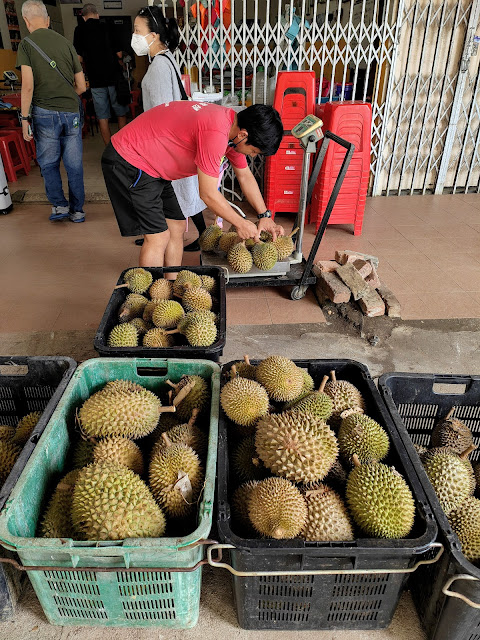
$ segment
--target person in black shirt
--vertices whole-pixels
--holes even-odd
[[[94,103],[95,112],[98,119],[101,133],[105,146],[109,143],[111,135],[109,125],[109,119],[111,115],[110,104],[118,120],[119,129],[127,124],[126,118],[129,108],[118,103],[115,85],[121,71],[119,60],[122,56],[122,51],[116,51],[117,47],[111,42],[107,26],[99,21],[99,15],[95,5],[88,3],[82,9],[82,14],[85,24],[75,29],[74,40],[74,45],[80,60],[85,66]]]

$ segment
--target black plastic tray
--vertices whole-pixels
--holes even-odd
[[[348,380],[357,386],[366,400],[368,413],[387,429],[391,442],[391,451],[387,459],[406,479],[414,495],[416,503],[416,523],[409,538],[400,540],[357,539],[353,542],[314,543],[297,540],[244,539],[231,529],[230,496],[235,486],[229,475],[228,443],[229,435],[225,414],[220,411],[217,486],[217,522],[220,542],[234,546],[229,553],[234,570],[245,572],[298,571],[301,575],[234,576],[233,581],[238,620],[241,627],[248,629],[308,630],[333,629],[377,629],[389,626],[408,574],[407,570],[423,559],[422,553],[434,555],[431,546],[437,537],[437,525],[410,460],[366,367],[362,364],[349,360],[296,360],[298,366],[307,368],[318,387],[324,375],[335,369],[338,379]],[[322,575],[312,575],[309,571],[332,571]],[[355,571],[359,573],[339,574],[342,570]],[[222,370],[228,371],[232,363],[227,363]],[[373,570],[383,571],[377,574]]]
[[[217,361],[223,352],[226,340],[226,289],[225,276],[223,270],[217,267],[186,267],[150,267],[146,269],[152,273],[154,279],[163,278],[165,273],[176,272],[187,269],[200,275],[208,275],[215,278],[217,284],[216,301],[212,310],[219,316],[217,341],[209,347],[196,347],[189,345],[183,336],[175,336],[175,340],[182,340],[185,344],[178,344],[172,347],[159,348],[139,346],[135,347],[108,347],[108,337],[113,327],[118,323],[117,316],[119,308],[125,299],[129,292],[127,288],[114,289],[94,339],[94,347],[100,356],[116,357],[185,358],[207,359]],[[120,274],[117,284],[123,284],[123,277],[128,268]]]
[[[44,411],[29,440],[23,448],[11,472],[0,490],[0,510],[2,509],[32,453],[51,416],[76,368],[75,361],[67,357],[38,357],[0,356],[0,423],[15,426],[23,416],[33,411]],[[22,577],[11,565],[0,563],[0,622],[12,619],[21,589]],[[1,548],[0,557],[13,557],[10,553]]]
[[[439,563],[420,568],[409,583],[412,595],[429,640],[478,640],[480,636],[480,609],[471,606],[460,598],[464,597],[480,606],[480,569],[467,560],[461,551],[461,546],[448,521],[424,470],[413,444],[429,445],[431,433],[438,419],[444,417],[452,406],[456,406],[455,416],[462,420],[472,431],[475,444],[480,445],[480,376],[393,373],[382,376],[379,381],[379,388],[386,405],[397,427],[438,523],[439,529],[439,539],[445,547],[445,552]],[[476,449],[469,458],[473,461],[480,460],[480,450]],[[444,594],[444,587],[457,596]],[[454,576],[464,576],[458,580]]]

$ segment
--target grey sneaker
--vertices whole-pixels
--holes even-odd
[[[56,221],[63,220],[69,217],[69,210],[68,206],[57,207],[53,206],[52,205],[52,210],[51,214],[49,218],[50,221]]]
[[[85,221],[85,213],[81,211],[76,211],[78,212],[73,212],[69,214],[69,217],[70,221],[77,223],[81,223]]]

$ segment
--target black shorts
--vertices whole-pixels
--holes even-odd
[[[102,168],[107,189],[115,214],[120,231],[122,236],[135,236],[165,232],[169,228],[166,219],[185,220],[179,205],[171,182],[160,178],[155,178],[138,169],[123,159],[110,142],[105,149],[102,158]]]

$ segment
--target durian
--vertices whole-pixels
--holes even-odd
[[[145,269],[141,268],[131,268],[124,275],[124,281],[132,293],[142,294],[148,290],[153,281],[153,277],[151,273]]]
[[[336,379],[335,371],[331,371],[331,381],[327,382],[325,386],[324,392],[331,397],[333,404],[333,410],[330,422],[336,427],[340,426],[341,420],[341,413],[348,409],[356,409],[365,410],[365,402],[359,390],[350,382]]]
[[[185,314],[184,310],[179,302],[172,300],[164,300],[158,302],[153,311],[152,316],[152,320],[155,326],[166,329],[176,327]]]
[[[430,446],[434,448],[447,446],[459,454],[460,454],[473,444],[473,437],[471,431],[463,422],[456,418],[452,417],[455,407],[453,407],[446,416],[435,425],[431,435],[431,442]]]
[[[97,443],[97,441],[93,439],[89,439],[79,438],[75,443],[73,447],[73,451],[71,459],[71,465],[73,469],[79,469],[93,463],[93,451]]]
[[[256,481],[250,481],[243,484],[235,490],[232,497],[231,506],[232,519],[240,529],[240,533],[244,535],[244,537],[253,537],[257,535],[250,520],[248,510],[250,497],[253,489],[259,483]]]
[[[131,293],[126,298],[119,310],[118,317],[120,323],[129,322],[135,318],[141,317],[148,300],[144,295]]]
[[[169,440],[172,444],[183,443],[191,447],[203,461],[206,458],[208,443],[207,435],[194,424],[198,413],[196,409],[188,423],[179,424],[164,432]],[[160,436],[152,449],[152,457],[161,449],[165,448],[166,443],[164,438]]]
[[[218,330],[215,323],[211,317],[208,317],[201,312],[196,312],[195,317],[191,317],[187,320],[180,320],[179,325],[175,330],[169,331],[169,334],[181,333],[184,335],[191,346],[200,347],[205,347],[213,345],[217,339]]]
[[[197,274],[189,270],[182,270],[178,272],[177,277],[173,283],[173,290],[175,295],[181,298],[184,294],[185,286],[187,283],[194,287],[202,287],[202,282],[201,277]]]
[[[324,385],[328,378],[326,375],[318,391],[314,391],[309,393],[298,401],[289,405],[292,410],[302,413],[306,413],[316,418],[326,421],[330,418],[333,408],[333,404],[331,398],[323,392]]]
[[[143,345],[149,347],[158,347],[163,348],[168,347],[172,347],[174,342],[172,336],[168,332],[161,328],[156,327],[147,331],[143,338]]]
[[[161,300],[170,299],[173,294],[173,282],[164,278],[159,279],[155,280],[149,289],[149,295],[152,300]]]
[[[222,233],[218,241],[218,249],[226,253],[237,243],[238,243],[239,239],[236,232],[228,232],[226,233]]]
[[[12,440],[16,430],[15,427],[8,425],[0,425],[0,440],[3,441],[8,441]]]
[[[120,464],[110,462],[90,465],[80,470],[73,494],[72,507],[72,521],[75,528],[80,531],[86,540],[119,540],[127,538],[152,537],[161,537],[165,530],[165,516],[155,501],[149,489],[137,474]]]
[[[448,519],[452,527],[459,539],[462,547],[462,551],[466,558],[472,562],[478,563],[480,559],[480,500],[473,497],[467,497],[458,507],[450,512]]]
[[[16,460],[20,453],[21,448],[12,442],[10,441],[0,441],[0,487],[4,484],[14,465]]]
[[[258,455],[255,446],[255,435],[244,437],[233,449],[231,461],[235,479],[239,482],[243,482],[264,479],[267,474],[267,470]]]
[[[199,287],[191,287],[187,285],[182,299],[182,304],[186,312],[191,312],[205,310],[210,311],[212,307],[212,300],[211,296],[206,289]]]
[[[42,412],[38,411],[29,413],[25,416],[19,421],[13,437],[12,442],[22,447],[26,444],[39,420]]]
[[[144,308],[142,317],[144,321],[148,323],[152,323],[152,318],[153,312],[159,302],[156,300],[150,300],[152,301],[148,301]]]
[[[210,391],[206,380],[198,375],[184,375],[176,385],[167,380],[167,382],[174,390],[174,403],[176,407],[176,414],[178,418],[184,422],[188,422],[193,414],[194,410],[198,410],[199,414],[208,410],[210,401]],[[188,389],[188,393],[184,393]]]
[[[129,322],[137,329],[138,336],[144,336],[152,325],[151,324],[147,324],[142,318],[138,317],[133,319]]]
[[[283,478],[271,477],[259,482],[252,489],[248,503],[248,512],[250,520],[257,532],[266,537],[278,539],[289,539],[297,537],[304,526],[307,516],[307,507],[306,502],[299,490],[290,482]]]
[[[192,448],[183,443],[172,444],[165,433],[161,435],[165,442],[165,447],[157,450],[150,463],[149,482],[153,495],[158,503],[171,518],[182,518],[188,516],[192,511],[199,497],[203,484],[203,472],[199,457]]]
[[[214,277],[206,275],[202,275],[200,276],[201,280],[201,286],[212,295],[215,292],[216,288],[216,281]]]
[[[355,455],[354,460],[355,467],[348,476],[346,491],[346,498],[348,506],[355,522],[368,536],[391,539],[405,538],[410,532],[414,524],[415,504],[411,491],[404,479],[395,469],[379,462],[372,462],[361,465]]]
[[[264,242],[262,243],[257,243],[252,250],[252,254],[253,262],[258,269],[265,271],[272,269],[275,265],[278,259],[278,255],[277,250],[272,242]]]
[[[109,437],[103,439],[98,442],[93,450],[93,459],[94,463],[111,462],[122,464],[139,475],[142,475],[144,470],[143,457],[141,451],[137,445],[126,437]]]
[[[252,426],[263,416],[268,412],[269,405],[269,401],[267,392],[258,382],[244,378],[239,377],[231,380],[224,385],[221,391],[220,398],[221,405],[228,418],[237,424],[246,427]]]
[[[452,451],[445,448],[431,450],[422,456],[422,461],[427,475],[436,493],[443,510],[447,516],[451,511],[459,506],[464,499],[473,494],[475,487],[475,478],[472,466],[467,457],[474,448],[472,444],[463,454],[459,455]]]
[[[259,236],[261,241],[267,243],[267,242],[270,243],[272,242],[273,238],[272,234],[269,231],[263,230],[260,232],[260,236]]]
[[[232,366],[230,372],[231,377],[233,378],[237,376],[253,380],[255,380],[256,374],[256,366],[251,364],[250,360],[248,355],[245,355],[243,361],[235,362]]]
[[[186,331],[190,323],[194,321],[202,322],[206,321],[209,323],[215,323],[217,318],[215,313],[211,311],[205,310],[199,310],[201,311],[188,312],[180,321],[177,328],[180,333],[185,334]]]
[[[301,415],[294,412],[287,412],[282,414],[271,414],[260,419],[257,425],[255,440],[256,449],[259,456],[267,468],[277,475],[284,477],[293,482],[301,482],[306,483],[322,479],[328,474],[338,455],[338,445],[335,435],[325,422],[315,419],[308,415]]]
[[[338,439],[340,452],[344,460],[351,464],[353,463],[353,455],[357,454],[361,463],[384,460],[389,450],[389,437],[381,425],[371,418],[365,415],[358,413],[352,413],[342,421],[338,434]]]
[[[200,246],[203,252],[213,252],[217,246],[219,240],[222,234],[222,230],[217,224],[217,218],[215,218],[214,224],[209,226],[204,230],[200,236],[199,241]]]
[[[292,238],[298,230],[296,227],[288,236],[278,236],[276,240],[273,243],[277,251],[278,255],[278,260],[282,260],[290,256],[294,249],[294,242]]]
[[[44,514],[39,529],[39,536],[47,538],[75,538],[77,533],[73,526],[71,514],[73,495],[73,491],[79,474],[79,470],[73,470],[65,475],[57,485]]]
[[[333,489],[326,485],[320,483],[316,489],[304,491],[304,495],[307,505],[307,516],[305,524],[299,535],[307,541],[322,541],[326,542],[335,541],[349,541],[354,539],[354,534],[352,524],[346,507],[342,499]]]
[[[285,357],[273,355],[263,360],[257,365],[256,376],[259,383],[264,386],[269,396],[274,400],[284,402],[291,400],[300,394],[304,381],[302,372],[293,362]]]
[[[245,241],[236,244],[228,250],[227,259],[228,263],[232,270],[237,273],[246,273],[250,271],[253,265],[252,255],[245,246]]]
[[[108,340],[108,346],[113,347],[131,347],[138,346],[138,332],[136,327],[129,323],[125,323],[114,326],[109,335]]]

